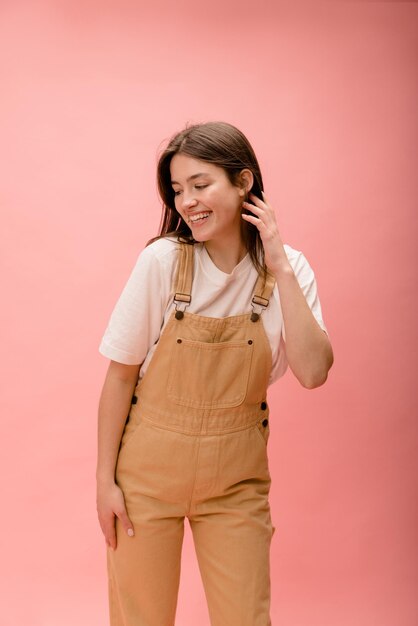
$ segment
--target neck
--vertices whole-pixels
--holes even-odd
[[[230,274],[238,263],[244,258],[247,253],[247,249],[241,239],[235,237],[235,238],[227,241],[211,240],[204,242],[205,247],[214,264],[223,272]]]

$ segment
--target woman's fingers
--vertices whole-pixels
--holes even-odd
[[[262,215],[264,211],[260,208],[247,202],[243,202],[243,207],[253,212],[257,215]]]
[[[103,533],[105,539],[106,545],[115,549],[116,547],[115,517],[114,513],[110,508],[106,508],[105,512],[103,509],[98,510],[98,516],[101,529]]]
[[[257,217],[252,215],[242,214],[241,217],[245,220],[252,223],[260,229],[264,225],[262,221],[262,220]]]
[[[263,194],[263,200],[262,200],[257,196],[251,192],[250,191],[249,196],[252,200],[253,204],[263,209],[267,208],[271,208],[264,194],[264,192],[260,192]]]
[[[117,511],[115,511],[116,514],[120,520],[124,530],[130,536],[134,536],[134,530],[133,525],[128,516],[127,513],[125,506],[122,507],[124,508],[122,508]]]
[[[248,220],[258,227],[262,224],[268,228],[272,228],[275,223],[275,218],[274,211],[267,201],[263,192],[264,201],[253,194],[251,192],[249,195],[253,203],[243,202],[243,207],[250,211],[253,217],[258,217],[257,221],[252,220]],[[241,215],[245,218],[249,216],[246,213]]]
[[[108,546],[115,550],[117,543],[116,539],[115,520],[115,516],[112,511],[111,514],[106,521],[104,531],[106,543]]]
[[[120,520],[123,528],[126,533],[130,536],[134,536],[134,530],[133,525],[128,516],[126,509],[123,492],[119,486],[117,486],[117,493],[116,495],[117,503],[113,510],[114,512]]]
[[[120,520],[124,531],[130,536],[134,536],[134,528],[132,523],[128,516],[126,509],[123,493],[118,485],[114,484],[106,489],[101,489],[98,495],[98,507],[97,507],[100,525],[106,541],[106,545],[111,548],[116,549],[117,543],[115,517],[116,515]]]
[[[117,544],[115,523],[115,519],[116,515],[120,520],[124,530],[128,536],[134,536],[134,530],[133,525],[128,516],[125,507],[121,508],[118,508],[115,512],[111,512],[111,514],[106,516],[106,517],[103,521],[102,529],[105,537],[106,544],[111,548],[116,549]]]

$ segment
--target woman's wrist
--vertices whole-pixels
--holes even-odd
[[[106,472],[97,472],[96,475],[96,479],[97,487],[106,487],[115,483],[115,478],[114,473]]]
[[[280,258],[275,262],[273,267],[269,268],[275,277],[278,282],[282,276],[293,275],[294,273],[293,269],[286,255]]]

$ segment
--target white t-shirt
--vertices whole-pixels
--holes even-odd
[[[178,251],[177,238],[160,238],[143,249],[114,308],[99,348],[101,354],[115,361],[125,364],[142,364],[139,373],[139,378],[143,377],[156,348],[161,333],[174,309],[173,296],[174,280]],[[186,311],[200,315],[220,318],[252,312],[251,301],[258,274],[248,253],[230,274],[221,271],[212,261],[203,243],[195,243],[194,268],[191,302]],[[288,367],[285,351],[285,332],[277,284],[276,283],[268,307],[260,314],[271,346],[273,363],[269,385],[283,375]],[[327,332],[322,316],[314,273],[303,253],[284,243],[286,254],[309,306],[322,329]]]

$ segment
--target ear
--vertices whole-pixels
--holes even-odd
[[[241,189],[240,190],[240,195],[246,198],[253,185],[254,179],[253,173],[248,168],[241,170],[239,180]]]

